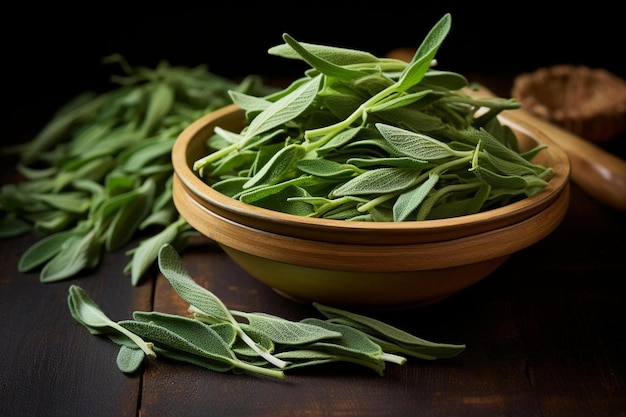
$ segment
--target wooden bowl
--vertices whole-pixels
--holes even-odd
[[[540,152],[534,162],[553,167],[555,175],[541,192],[518,202],[482,213],[447,219],[407,222],[352,222],[291,215],[246,204],[217,192],[199,178],[192,169],[193,163],[208,153],[205,143],[216,125],[231,131],[240,131],[245,123],[244,113],[234,104],[206,115],[187,127],[180,135],[173,146],[172,157],[174,171],[173,200],[178,210],[191,226],[218,243],[229,256],[248,273],[286,297],[302,302],[316,301],[327,304],[379,308],[403,308],[424,305],[447,297],[483,279],[499,266],[513,253],[540,241],[558,226],[566,213],[569,201],[569,162],[566,155],[543,133],[529,126],[524,126],[524,133],[515,130],[523,150],[540,143],[549,147]]]

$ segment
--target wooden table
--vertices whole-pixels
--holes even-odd
[[[388,365],[384,377],[356,366],[332,365],[288,374],[284,381],[255,376],[216,373],[189,365],[156,359],[139,374],[128,376],[119,371],[115,363],[118,347],[106,339],[92,335],[71,317],[66,303],[69,285],[80,284],[113,320],[128,319],[135,310],[185,314],[186,307],[156,270],[136,288],[122,272],[129,259],[122,251],[107,255],[99,268],[67,281],[42,285],[36,273],[17,273],[18,258],[38,238],[29,235],[0,242],[0,358],[0,416],[223,416],[478,416],[564,416],[609,417],[626,416],[626,297],[623,289],[626,272],[626,215],[599,204],[573,183],[569,211],[560,226],[544,240],[511,256],[502,266],[483,281],[437,304],[412,310],[379,312],[370,314],[428,340],[468,345],[457,358],[435,361],[409,360],[404,366]],[[318,315],[312,307],[287,300],[242,272],[213,242],[200,238],[183,253],[183,262],[193,277],[220,297],[230,309],[261,311],[295,320]],[[15,181],[18,175],[10,169],[11,158],[3,159],[2,183]],[[498,88],[484,83],[500,94],[508,94],[504,83]]]

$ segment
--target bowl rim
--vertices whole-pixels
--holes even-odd
[[[213,131],[213,127],[246,122],[244,111],[234,103],[206,114],[190,124],[180,133],[174,143],[171,155],[174,172],[182,184],[198,203],[207,206],[220,215],[237,220],[250,226],[272,231],[279,227],[306,234],[311,233],[315,238],[323,240],[337,238],[336,235],[354,234],[358,236],[376,234],[377,243],[386,236],[410,235],[418,242],[424,239],[446,240],[452,237],[459,237],[508,225],[532,216],[543,210],[553,202],[568,184],[570,173],[570,165],[568,157],[547,135],[537,128],[523,121],[516,121],[510,125],[514,129],[522,126],[525,134],[537,142],[548,147],[540,152],[549,152],[555,161],[555,174],[546,187],[536,194],[505,206],[474,214],[450,218],[429,220],[400,222],[353,222],[341,220],[306,217],[276,211],[251,205],[232,198],[215,190],[203,181],[192,169],[193,164],[198,157],[192,155],[194,147],[205,146],[206,139]],[[499,116],[503,124],[510,124],[504,116]],[[328,236],[331,232],[335,237]],[[340,241],[346,237],[339,237]]]
[[[542,211],[519,222],[503,227],[445,241],[431,241],[418,243],[406,242],[393,245],[378,239],[372,244],[319,241],[296,236],[284,235],[253,227],[234,221],[206,208],[195,200],[185,189],[179,178],[174,178],[173,190],[175,203],[187,216],[189,224],[205,235],[219,244],[258,257],[288,264],[332,270],[391,272],[441,269],[471,264],[508,256],[535,243],[550,234],[561,222],[567,212],[570,190],[569,184],[559,193],[555,202]]]

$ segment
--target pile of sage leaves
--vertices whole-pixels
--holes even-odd
[[[170,243],[182,250],[190,236],[197,234],[178,213],[173,203],[171,185],[172,176],[171,151],[174,141],[184,128],[205,114],[231,103],[229,91],[254,94],[265,94],[276,90],[265,85],[259,77],[251,75],[238,83],[213,74],[203,65],[194,68],[174,66],[163,60],[156,68],[132,67],[119,54],[103,58],[104,63],[120,65],[125,75],[112,75],[111,80],[116,87],[106,93],[84,92],[62,107],[33,140],[2,151],[19,155],[18,170],[25,181],[4,185],[0,192],[0,238],[11,238],[26,232],[35,232],[42,238],[23,253],[18,266],[21,273],[41,268],[40,280],[45,283],[64,280],[100,263],[103,253],[120,250],[133,239],[144,238],[126,254],[133,256],[124,271],[136,286],[149,267],[155,264],[158,250],[163,243]]]
[[[231,91],[232,101],[244,110],[248,123],[237,133],[218,127],[208,142],[209,154],[195,161],[192,169],[208,184],[219,192],[249,204],[302,216],[358,221],[415,221],[461,216],[500,207],[539,192],[553,175],[553,169],[530,162],[545,146],[540,145],[520,153],[515,133],[496,118],[503,110],[519,108],[521,104],[513,99],[496,98],[474,99],[462,91],[470,85],[462,74],[435,69],[435,56],[451,27],[451,15],[446,13],[431,29],[410,62],[389,58],[380,58],[363,51],[299,42],[285,32],[283,36],[285,43],[268,49],[271,55],[303,61],[310,66],[303,76],[282,90],[262,97]]]
[[[106,337],[120,347],[116,360],[118,368],[125,373],[137,372],[147,360],[162,357],[175,362],[184,362],[218,372],[234,372],[261,375],[282,379],[288,370],[338,362],[350,363],[368,368],[382,376],[387,363],[402,365],[407,362],[407,357],[430,360],[454,357],[466,349],[464,344],[435,343],[418,337],[374,318],[318,303],[312,304],[326,319],[308,318],[298,321],[291,321],[268,313],[246,312],[230,309],[212,292],[195,282],[186,269],[177,251],[170,244],[163,244],[158,253],[159,268],[174,290],[189,306],[190,317],[153,311],[149,312],[135,311],[132,319],[117,321],[110,319],[79,285],[70,285],[67,303],[72,317],[92,334]]]

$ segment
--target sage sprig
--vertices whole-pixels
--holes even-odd
[[[228,344],[222,338],[220,334],[207,325],[197,320],[183,317],[168,317],[168,320],[158,323],[153,320],[148,320],[144,317],[138,319],[138,313],[134,313],[135,320],[120,321],[119,325],[151,341],[162,349],[170,351],[184,352],[202,358],[205,362],[204,366],[214,371],[225,372],[236,368],[240,370],[280,378],[285,377],[282,371],[256,366],[238,359],[236,355]]]
[[[451,29],[451,15],[446,13],[430,30],[410,62],[378,57],[363,51],[299,42],[287,33],[283,34],[284,43],[268,49],[270,54],[289,59],[301,60],[310,66],[301,77],[281,91],[259,97],[238,93],[231,94],[234,103],[244,110],[248,122],[240,132],[228,132],[218,126],[208,142],[208,154],[195,161],[193,168],[204,181],[215,189],[243,202],[266,208],[304,216],[360,221],[415,221],[467,215],[503,206],[535,194],[544,187],[553,175],[553,169],[533,163],[531,159],[542,150],[542,145],[520,154],[516,137],[510,128],[500,123],[497,117],[502,111],[521,107],[517,100],[500,98],[473,98],[462,91],[470,86],[464,75],[435,69],[437,53]]]
[[[108,336],[113,340],[121,344],[120,339],[115,336],[122,335],[135,344],[136,347],[144,352],[147,357],[156,358],[152,343],[145,341],[135,333],[126,329],[121,325],[108,318],[100,308],[86,293],[82,288],[76,285],[71,285],[69,289],[68,302],[70,312],[73,318],[88,329],[91,334],[100,334]]]
[[[24,178],[21,182],[4,185],[0,192],[0,238],[10,238],[29,231],[39,234],[40,239],[25,252],[19,261],[19,270],[24,273],[41,267],[40,280],[45,283],[64,280],[99,264],[105,252],[118,251],[135,239],[139,243],[125,253],[131,257],[123,272],[131,277],[131,285],[137,285],[148,269],[155,264],[159,248],[167,242],[181,249],[185,247],[189,237],[198,234],[178,214],[172,201],[171,184],[173,170],[170,153],[175,139],[185,127],[206,113],[231,103],[230,94],[265,94],[276,90],[263,85],[260,78],[252,75],[237,83],[209,72],[205,65],[192,68],[171,66],[164,60],[156,68],[131,67],[119,54],[104,58],[105,63],[118,63],[125,74],[111,76],[115,88],[101,94],[87,91],[63,106],[32,141],[2,150],[20,155],[17,168]]]
[[[250,337],[243,329],[222,301],[211,292],[196,283],[184,268],[180,257],[174,248],[170,244],[166,244],[161,247],[158,257],[158,262],[160,270],[180,297],[191,305],[193,309],[206,317],[211,318],[213,323],[228,323],[232,325],[241,339],[257,353],[269,362],[280,368],[286,367],[287,363],[272,356],[270,352],[265,350]]]
[[[376,319],[323,304],[315,302],[312,305],[331,322],[346,325],[360,330],[366,334],[375,342],[385,347],[388,352],[399,352],[424,359],[433,359],[449,357],[453,357],[465,350],[465,345],[438,343],[431,342],[413,335],[395,327]]]
[[[108,318],[86,293],[76,285],[71,286],[68,303],[73,317],[93,334],[106,336],[120,347],[115,361],[122,372],[131,373],[139,370],[147,357],[162,357],[199,366],[215,372],[242,372],[283,379],[287,371],[336,362],[350,363],[368,368],[382,376],[387,364],[404,365],[408,356],[424,359],[451,358],[462,352],[466,346],[430,342],[375,319],[317,303],[312,305],[327,318],[308,318],[295,322],[271,314],[228,309],[217,296],[194,281],[185,269],[181,258],[171,245],[164,244],[158,254],[160,270],[181,298],[190,303],[187,316],[158,312],[135,311],[132,318],[115,322]]]

